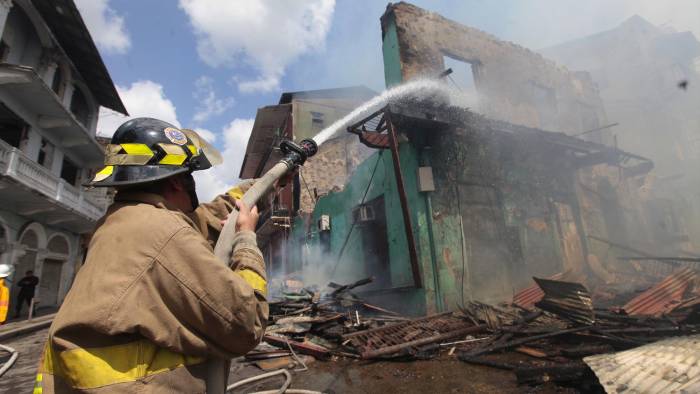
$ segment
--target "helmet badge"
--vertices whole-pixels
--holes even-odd
[[[187,138],[185,134],[179,130],[171,127],[164,128],[164,135],[173,143],[179,145],[185,145],[187,142]]]

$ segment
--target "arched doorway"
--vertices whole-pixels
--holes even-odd
[[[54,306],[59,305],[59,295],[61,290],[63,267],[70,255],[70,245],[66,236],[59,234],[55,234],[49,240],[47,246],[47,254],[42,263],[39,288],[40,302],[41,307]]]
[[[19,246],[20,250],[16,253],[15,270],[11,300],[11,308],[16,308],[19,289],[15,284],[23,277],[27,271],[33,271],[36,275],[37,267],[37,260],[39,256],[39,251],[45,247],[46,243],[46,236],[44,228],[40,224],[35,222],[28,225],[21,233],[19,237]]]

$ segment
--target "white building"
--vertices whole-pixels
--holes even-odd
[[[75,5],[72,0],[0,0],[0,132],[0,262],[15,264],[14,284],[30,268],[41,279],[35,295],[40,307],[60,305],[83,258],[82,234],[89,232],[105,211],[106,201],[102,190],[87,191],[81,186],[103,162],[103,150],[94,138],[100,104],[122,113],[126,111],[94,43]],[[11,305],[12,310],[17,291],[13,287]]]

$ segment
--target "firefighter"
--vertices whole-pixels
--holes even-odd
[[[90,184],[96,187],[113,186],[117,191],[114,202],[97,225],[89,244],[85,261],[51,326],[37,377],[34,393],[72,392],[108,393],[117,392],[177,392],[198,393],[206,391],[207,361],[241,356],[258,344],[264,332],[268,314],[265,267],[254,232],[258,217],[257,208],[250,209],[230,196],[220,196],[210,204],[198,204],[192,171],[206,169],[221,161],[218,153],[194,132],[155,119],[137,118],[126,122],[118,128],[106,150],[105,168],[98,173]],[[222,226],[221,221],[235,204],[239,211],[231,258],[227,265],[218,261],[211,247]],[[207,239],[200,229],[209,229]]]

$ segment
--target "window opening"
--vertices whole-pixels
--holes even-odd
[[[465,61],[459,60],[449,56],[444,56],[443,59],[445,69],[452,68],[452,73],[448,77],[450,84],[454,87],[457,92],[454,104],[458,106],[473,108],[477,106],[478,102],[478,98],[475,81],[475,72],[473,64]]]

